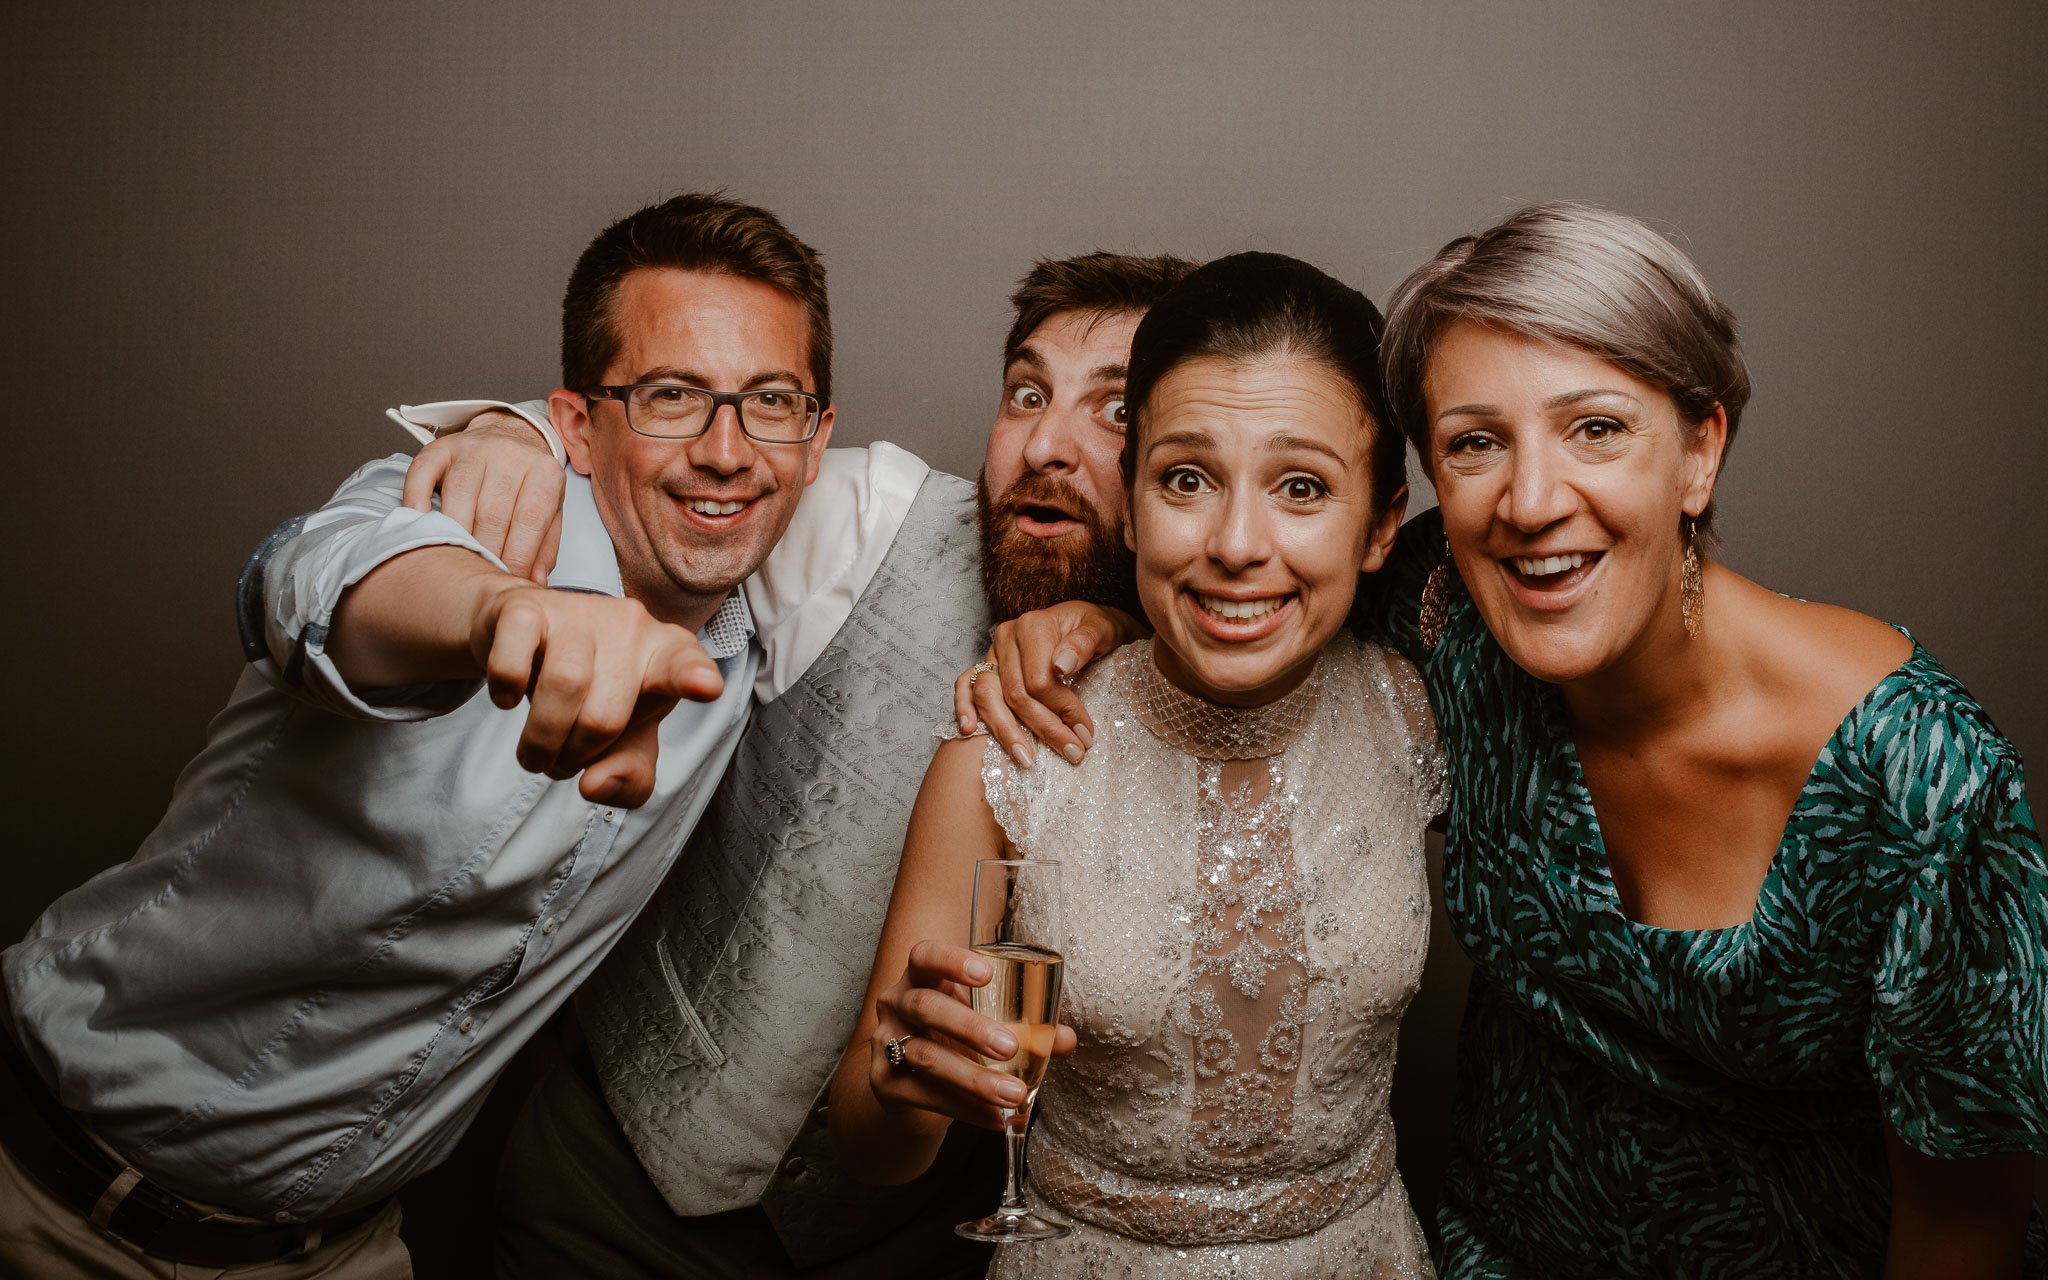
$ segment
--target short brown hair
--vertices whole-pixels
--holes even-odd
[[[1039,260],[1021,280],[1011,298],[1015,316],[1004,342],[1003,357],[1005,365],[1014,360],[1033,332],[1054,315],[1069,312],[1118,314],[1146,312],[1176,284],[1194,270],[1198,264],[1174,255],[1139,256],[1099,251],[1068,258]]]
[[[679,195],[626,216],[606,228],[584,249],[571,274],[563,301],[561,356],[564,387],[584,392],[598,385],[622,345],[613,314],[620,284],[629,273],[639,268],[668,268],[727,275],[758,281],[780,290],[803,305],[809,325],[808,356],[813,393],[830,402],[832,336],[824,267],[816,251],[794,236],[773,213],[713,192]]]
[[[1720,404],[1727,416],[1727,447],[1731,448],[1752,388],[1732,315],[1685,252],[1643,221],[1611,210],[1563,201],[1526,206],[1484,232],[1455,239],[1399,285],[1389,303],[1382,352],[1391,410],[1426,465],[1429,433],[1423,391],[1427,364],[1436,342],[1453,323],[1465,319],[1587,352],[1667,391],[1687,424],[1700,424]],[[1712,504],[1697,520],[1702,535],[1712,537]]]

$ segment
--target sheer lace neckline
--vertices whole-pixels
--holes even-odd
[[[1129,690],[1140,721],[1164,742],[1199,758],[1222,761],[1264,759],[1282,753],[1300,736],[1315,714],[1321,698],[1325,664],[1319,660],[1307,679],[1283,697],[1265,706],[1246,708],[1221,707],[1180,690],[1158,670],[1151,641],[1130,665]]]

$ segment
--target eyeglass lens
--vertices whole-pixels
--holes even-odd
[[[701,389],[672,384],[634,386],[628,394],[627,406],[633,428],[647,435],[679,437],[697,435],[707,428],[716,402]],[[809,435],[814,403],[806,396],[785,390],[765,389],[744,394],[738,407],[744,433],[762,440],[792,442],[801,441]]]

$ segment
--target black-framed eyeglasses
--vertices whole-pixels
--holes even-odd
[[[739,392],[718,392],[682,383],[660,382],[597,387],[583,394],[590,400],[616,400],[625,407],[629,427],[638,434],[661,439],[684,439],[704,434],[722,406],[733,406],[742,431],[749,438],[762,443],[803,443],[815,437],[825,404],[821,398],[806,392],[780,388],[765,388]]]

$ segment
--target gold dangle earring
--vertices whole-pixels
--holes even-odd
[[[1447,626],[1451,592],[1451,575],[1453,571],[1448,542],[1446,535],[1443,556],[1430,572],[1425,585],[1418,622],[1419,635],[1425,646],[1433,650],[1440,640]]]
[[[1697,518],[1688,516],[1686,524],[1686,549],[1681,572],[1681,611],[1684,628],[1690,640],[1697,640],[1702,633],[1704,604],[1703,579],[1701,564],[1697,549]]]

